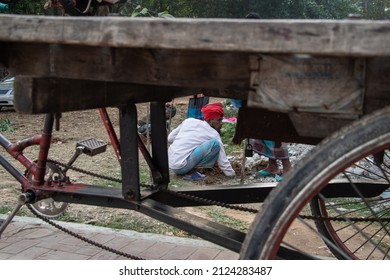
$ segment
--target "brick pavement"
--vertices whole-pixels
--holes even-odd
[[[15,217],[0,238],[0,260],[122,260],[127,258],[102,249],[69,235],[46,223],[36,218],[20,217]],[[162,260],[231,260],[238,259],[238,254],[215,244],[202,240],[197,240],[186,238],[182,238],[152,234],[142,234],[137,232],[125,230],[118,230],[81,224],[58,222],[62,226],[96,242],[125,253],[145,259]],[[5,219],[7,215],[0,215],[0,219]]]

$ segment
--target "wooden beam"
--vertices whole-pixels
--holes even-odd
[[[365,105],[364,109],[364,113],[367,114],[384,107],[390,105],[390,57],[381,57],[379,58],[373,58],[367,59],[367,69],[365,85],[366,91],[364,103]]]
[[[274,112],[258,108],[246,107],[242,107],[239,111],[236,130],[233,140],[233,143],[238,144],[243,140],[247,138],[275,140],[286,142],[312,144],[316,144],[323,139],[320,137],[312,137],[308,135],[303,136],[299,134],[288,114],[284,113]]]
[[[137,103],[148,102],[157,100],[168,101],[178,97],[191,95],[198,92],[202,89],[190,88],[164,87],[132,84],[126,83],[113,83],[101,81],[93,81],[51,78],[38,78],[22,76],[16,76],[14,83],[14,102],[15,108],[18,112],[29,114],[50,113],[91,109],[105,107],[115,107],[132,103]],[[211,95],[214,91],[206,91]]]
[[[272,53],[300,53],[320,55],[353,56],[390,56],[390,21],[350,20],[293,20],[213,19],[171,19],[147,18],[109,17],[61,17],[0,15],[0,41],[7,42],[28,42],[54,44],[66,44],[108,47],[179,49],[194,50]]]
[[[9,72],[21,75],[40,77],[55,77],[73,79],[131,83],[150,85],[159,85],[189,87],[218,88],[247,88],[249,84],[249,54],[237,53],[196,51],[128,48],[117,48],[63,45],[54,45],[23,43],[12,43],[7,45]]]

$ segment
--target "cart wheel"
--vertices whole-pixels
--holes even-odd
[[[48,199],[43,199],[34,203],[29,205],[30,210],[34,211],[43,216],[49,218],[55,218],[61,215],[65,212],[69,205],[69,203],[65,202],[58,202],[51,198],[46,198]],[[46,169],[45,180],[49,180],[62,179],[65,177],[64,173],[54,164],[50,162],[46,162]],[[31,179],[31,174],[27,174],[27,178]]]
[[[315,224],[324,241],[328,246],[329,250],[339,259],[376,259],[389,258],[389,254],[380,250],[381,246],[389,246],[389,228],[388,224],[390,220],[390,189],[386,189],[381,195],[368,198],[348,198],[342,197],[332,198],[321,195],[316,197],[309,203],[314,217],[322,217],[319,219],[315,219]],[[373,173],[367,176],[378,176],[378,181],[374,182],[364,181],[373,186],[378,182],[379,185],[382,174],[390,174],[389,165],[385,168],[379,166],[377,172],[383,171],[384,173]],[[369,157],[363,161],[371,162],[371,158]],[[355,168],[365,168],[365,164]],[[370,168],[368,170],[375,172],[376,169]],[[387,149],[386,154],[389,159],[389,152]],[[365,174],[358,174],[358,178],[361,176]],[[382,244],[382,239],[385,240]]]
[[[390,259],[390,201],[385,198],[389,192],[390,170],[390,106],[376,113],[369,115],[334,134],[312,150],[311,154],[295,166],[280,185],[271,192],[254,221],[246,237],[240,253],[240,259],[302,259],[331,258],[354,259]],[[300,236],[295,232],[303,227],[310,229],[303,232],[311,236]],[[303,238],[305,243],[297,242],[298,238]],[[310,247],[315,242],[319,243]]]

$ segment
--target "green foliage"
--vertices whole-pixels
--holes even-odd
[[[44,7],[44,5],[47,0],[33,0],[35,1],[27,0],[13,0],[9,1],[4,1],[9,3],[9,13],[16,14],[37,15],[41,15],[45,14]]]
[[[132,11],[131,16],[132,17],[148,17],[152,16],[149,11],[148,9],[144,8],[139,5]]]
[[[226,144],[232,143],[232,140],[235,132],[236,124],[234,123],[224,123],[221,129],[221,136],[223,143],[228,143]]]
[[[4,132],[6,131],[10,132],[14,131],[14,129],[12,125],[12,123],[10,119],[7,118],[1,121],[0,122],[0,132]]]
[[[361,11],[363,18],[370,19],[390,19],[390,1],[388,0],[361,0]]]
[[[176,1],[166,0],[140,0],[138,1],[127,1],[148,8],[149,13],[157,15],[159,13],[153,11],[166,11],[171,15],[178,17],[213,18],[243,18],[250,12],[255,12],[259,14],[260,18],[267,19],[275,18],[318,19],[342,19],[348,17],[349,14],[361,14],[363,18],[372,19],[385,19],[389,18],[389,14],[390,0],[282,0],[278,1],[270,0],[265,0],[261,1],[255,0],[215,0],[211,1],[187,0],[180,0]]]
[[[112,8],[112,12],[121,16],[138,17],[152,17],[169,18],[173,18],[173,16],[167,11],[166,10],[162,12],[156,12],[141,5],[140,4],[136,5],[131,1],[129,1],[121,5],[117,5],[113,7]]]
[[[224,111],[224,115],[226,118],[237,117],[238,115],[238,109],[233,106],[230,100],[231,99],[226,99],[221,103],[223,103]]]
[[[272,0],[204,0],[179,0],[175,1],[167,0],[129,0],[125,3],[115,5],[111,8],[112,12],[122,16],[139,17],[184,17],[207,18],[244,18],[250,12],[256,12],[262,19],[270,19],[275,18],[284,19],[292,18],[299,19],[341,19],[345,18],[350,14],[360,14],[363,18],[370,19],[390,19],[390,0],[282,0],[278,1]],[[41,15],[47,13],[43,7],[46,0],[2,0],[0,3],[9,4],[9,9],[8,13],[23,14],[34,14]]]
[[[236,123],[224,123],[221,129],[221,137],[225,147],[225,152],[229,155],[239,154],[242,152],[243,146],[243,142],[241,145],[237,145],[233,144],[233,138],[235,133],[236,127]]]

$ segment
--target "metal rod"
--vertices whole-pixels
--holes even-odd
[[[12,175],[15,179],[23,185],[24,185],[29,182],[25,176],[17,169],[4,157],[0,154],[0,165],[4,167],[8,173]]]
[[[122,195],[127,200],[140,200],[139,170],[138,145],[137,116],[137,110],[135,104],[130,104],[120,109],[120,118],[119,116],[120,125],[121,168],[122,174]]]
[[[30,193],[24,193],[18,196],[18,202],[16,206],[13,210],[9,215],[5,221],[1,224],[0,231],[0,238],[1,236],[1,235],[9,224],[20,209],[23,205],[32,200],[32,196],[34,196]]]
[[[168,154],[167,151],[168,148],[167,139],[166,115],[165,102],[162,101],[158,102],[151,102],[151,126],[152,134],[151,132],[152,142],[152,153],[153,161],[155,165],[160,172],[162,176],[162,180],[159,185],[166,188],[168,186],[169,180]]]

